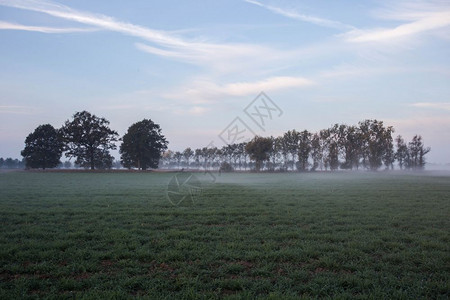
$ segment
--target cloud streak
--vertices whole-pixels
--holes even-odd
[[[428,3],[425,5],[419,2],[414,5],[407,5],[403,3],[389,10],[384,10],[378,13],[377,17],[381,19],[386,19],[405,22],[407,23],[399,25],[393,28],[359,29],[355,29],[350,31],[343,35],[344,39],[350,42],[358,43],[373,42],[389,42],[412,37],[416,35],[448,27],[450,26],[450,7],[448,4],[444,5],[431,5]]]
[[[66,33],[85,32],[89,32],[96,31],[99,29],[91,28],[58,28],[50,27],[34,26],[30,26],[19,24],[1,21],[0,22],[0,30],[13,30],[28,31],[46,33]]]
[[[441,110],[445,110],[450,111],[450,102],[418,102],[420,103],[416,103],[412,104],[413,107],[424,108],[436,109]]]
[[[151,54],[204,66],[218,70],[222,72],[230,72],[250,66],[259,66],[266,65],[283,57],[285,59],[288,57],[288,53],[283,52],[284,56],[278,51],[257,45],[245,44],[210,44],[202,43],[202,45],[190,45],[189,47],[165,49],[160,48],[141,43],[135,43],[137,49]]]
[[[250,44],[224,44],[201,41],[183,39],[165,31],[152,29],[117,20],[111,17],[103,15],[80,11],[60,4],[48,1],[20,0],[12,1],[0,0],[0,5],[44,13],[56,17],[106,30],[117,32],[127,35],[137,37],[154,44],[148,45],[137,42],[136,47],[140,50],[156,55],[168,58],[180,60],[190,63],[199,64],[221,70],[228,70],[234,66],[237,67],[243,62],[252,63],[261,61],[258,57],[274,57],[278,58],[282,56],[276,51],[266,47]],[[49,31],[51,29],[35,27],[34,29],[39,29]],[[24,30],[32,28],[21,27]]]
[[[287,9],[269,5],[264,4],[261,2],[254,0],[243,0],[246,2],[266,9],[276,14],[278,14],[288,18],[297,20],[309,23],[320,26],[338,29],[350,29],[354,27],[340,22],[331,20],[309,15],[301,14],[296,11],[291,9]]]
[[[272,91],[289,88],[309,86],[314,84],[314,82],[308,79],[301,77],[279,76],[281,77],[271,77],[264,80],[253,82],[241,82],[228,84],[218,89],[222,93],[234,96],[239,96],[250,95],[255,94],[263,90]]]
[[[14,114],[27,115],[31,115],[36,113],[36,109],[33,107],[26,106],[8,105],[0,105],[0,114]]]
[[[35,11],[47,14],[56,17],[84,24],[95,26],[104,29],[138,37],[164,45],[169,46],[186,46],[188,43],[167,34],[162,31],[154,30],[128,23],[118,21],[113,18],[103,15],[79,11],[66,6],[48,1],[18,0],[14,1],[0,0],[0,5],[12,7],[20,9]]]
[[[222,85],[217,84],[209,80],[197,80],[191,83],[188,87],[184,87],[173,93],[166,93],[161,96],[166,98],[177,99],[189,99],[185,101],[197,104],[208,103],[219,98],[232,96],[234,97],[254,95],[262,91],[270,92],[280,90],[292,88],[298,88],[311,86],[315,84],[315,82],[302,77],[278,76],[280,77],[271,77],[258,81],[250,82],[246,81],[230,83]]]

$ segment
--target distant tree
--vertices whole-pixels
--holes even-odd
[[[14,159],[9,157],[4,160],[4,165],[3,163],[4,168],[9,169],[13,169],[22,168],[24,165],[23,161],[19,161],[18,159]]]
[[[162,133],[159,125],[148,119],[141,120],[143,121],[135,123],[129,127],[127,132],[123,137],[123,141],[120,147],[121,161],[124,167],[129,168],[134,167],[145,171],[148,168],[158,168],[159,162],[162,156],[163,151],[167,149],[167,145],[168,143]]]
[[[397,161],[399,165],[400,169],[402,169],[406,166],[407,166],[409,159],[409,152],[408,147],[405,142],[401,135],[398,135],[395,140],[397,149],[394,156]]]
[[[39,126],[31,133],[26,137],[24,150],[21,151],[21,155],[24,157],[27,168],[40,168],[44,169],[57,167],[60,161],[64,145],[59,131],[49,124]]]
[[[199,169],[201,165],[202,153],[202,149],[195,149],[194,153],[194,157],[197,169],[198,167]]]
[[[339,161],[339,151],[338,144],[334,141],[332,141],[329,145],[328,155],[328,159],[330,170],[332,170],[333,171],[338,169],[339,167],[340,162]]]
[[[270,138],[266,138],[257,136],[255,136],[251,141],[247,143],[246,147],[246,151],[249,155],[251,159],[255,161],[255,167],[256,171],[260,171],[263,162],[269,159],[269,154],[272,148],[272,141]]]
[[[204,148],[201,148],[202,167],[206,170],[208,168],[209,160],[209,149],[206,147],[202,147]]]
[[[424,169],[426,163],[425,159],[425,155],[430,152],[431,148],[427,147],[425,147],[422,141],[422,137],[419,135],[415,135],[412,140],[408,145],[409,158],[409,162],[408,164],[412,169],[419,170]]]
[[[171,168],[172,164],[172,163],[174,152],[170,150],[166,150],[168,151],[163,152],[162,157],[163,164],[164,164],[169,168]]]
[[[370,120],[367,120],[363,122],[359,122],[359,128],[358,128],[360,132],[362,141],[361,145],[361,149],[362,165],[365,168],[370,168],[369,158],[370,156],[370,148],[369,144],[371,137]],[[381,162],[380,160],[380,164],[381,166]]]
[[[70,169],[72,167],[72,163],[70,161],[66,161],[63,163],[63,167],[66,169]]]
[[[220,166],[220,169],[218,169],[222,172],[232,172],[234,170],[230,163],[226,162],[222,162]]]
[[[236,156],[238,157],[239,165],[239,169],[242,169],[243,166],[245,170],[247,167],[247,161],[248,155],[245,149],[247,144],[248,143],[240,143],[237,145],[236,152]]]
[[[212,154],[213,156],[212,161],[213,161],[212,165],[213,169],[218,168],[216,169],[220,169],[220,164],[223,159],[223,155],[222,150],[216,147],[213,147],[214,150]]]
[[[338,128],[338,124],[335,124],[333,127],[326,129],[320,131],[320,137],[322,140],[324,152],[323,154],[324,158],[324,165],[326,171],[328,167],[333,171],[338,169],[340,164],[339,157],[339,151]]]
[[[321,145],[321,149],[322,153],[321,154],[323,166],[326,170],[328,170],[329,164],[329,154],[330,134],[330,130],[328,129],[321,129],[319,133],[319,138]]]
[[[341,152],[345,162],[342,162],[341,167],[343,169],[348,169],[359,168],[359,164],[362,142],[361,136],[360,132],[356,126],[348,126],[343,124],[338,126],[338,146]]]
[[[392,134],[394,131],[393,126],[392,128],[391,126],[386,128],[383,132],[383,142],[384,150],[382,159],[385,166],[387,170],[389,169],[393,169],[393,164],[395,160],[395,154],[393,141]]]
[[[287,170],[290,151],[289,152],[288,138],[285,135],[275,138],[274,145],[275,143],[275,148],[281,157],[282,161],[282,167],[281,167],[284,171]]]
[[[322,147],[320,138],[319,134],[315,133],[312,137],[311,142],[311,155],[313,163],[312,166],[311,171],[315,171],[321,165],[323,156],[322,153]]]
[[[393,131],[393,127],[384,127],[383,122],[375,120],[366,120],[359,123],[363,141],[362,149],[363,155],[363,164],[372,170],[378,170],[382,165],[384,160],[390,164],[392,163],[393,157],[393,152],[392,139],[391,135]]]
[[[183,156],[187,166],[189,169],[190,164],[190,160],[194,155],[194,151],[190,148],[189,147],[187,148],[183,151]]]
[[[1,169],[4,165],[5,160],[2,158],[0,158],[0,167]]]
[[[233,163],[232,166],[234,169],[238,167],[239,166],[240,168],[241,156],[240,144],[232,144],[232,151],[231,158],[233,159]]]
[[[117,149],[114,143],[118,140],[118,136],[117,132],[109,128],[109,122],[104,118],[100,118],[86,111],[74,113],[72,121],[67,120],[61,130],[66,144],[65,153],[66,157],[76,157],[75,164],[83,167],[92,169],[99,168],[110,168],[113,160],[112,156],[109,154],[109,150]]]
[[[271,139],[272,143],[272,147],[270,151],[269,152],[269,165],[268,169],[272,171],[274,171],[277,166],[277,162],[280,155],[280,151],[279,147],[281,146],[278,141],[280,139],[275,138],[272,136],[268,138]]]
[[[22,168],[21,169],[25,168],[25,159],[20,160],[16,159],[18,163],[18,168]]]
[[[301,171],[307,171],[309,165],[308,161],[311,150],[311,133],[306,130],[304,130],[298,134],[298,139],[299,143],[298,150],[298,170]]]
[[[327,170],[348,169],[357,169],[361,167],[372,170],[377,170],[384,165],[388,169],[393,169],[393,165],[396,159],[402,168],[422,169],[425,165],[425,156],[431,150],[423,145],[420,136],[415,136],[407,146],[400,135],[395,140],[395,148],[393,136],[394,128],[390,126],[385,126],[382,121],[372,120],[366,120],[354,125],[336,124],[328,128],[312,134],[306,130],[299,132],[291,130],[278,137],[263,138],[255,137],[250,143],[231,144],[218,149],[214,147],[207,147],[195,150],[194,154],[189,155],[186,157],[194,157],[196,165],[205,169],[218,169],[225,162],[235,169],[245,170],[249,167],[258,170],[264,168],[269,171],[277,169],[284,170],[293,169],[295,165],[299,171],[306,171],[311,166],[310,170],[314,171],[318,168]],[[247,161],[250,155],[252,162]],[[184,161],[190,162],[185,156]],[[265,139],[267,143],[261,143]],[[183,158],[179,157],[178,162]]]
[[[13,159],[11,158],[6,158],[4,164],[5,168],[7,169],[11,169],[15,168],[15,163]]]
[[[176,162],[178,168],[182,167],[181,166],[181,162],[183,157],[183,155],[180,151],[176,151],[173,156],[173,158]]]
[[[225,163],[226,162],[230,163],[233,155],[234,147],[235,144],[226,144],[228,145],[224,145],[221,150],[222,155],[222,159]]]
[[[295,129],[285,133],[283,136],[284,142],[292,160],[292,169],[294,168],[295,164],[295,159],[298,155],[299,149],[299,131],[298,133]]]
[[[221,150],[216,147],[212,147],[210,148],[206,148],[209,150],[207,151],[210,162],[210,166],[213,170],[216,166],[219,167],[220,167],[217,161],[221,156]]]
[[[215,167],[216,161],[219,156],[220,152],[218,148],[216,147],[204,147],[202,149],[203,165],[204,169],[210,169]]]

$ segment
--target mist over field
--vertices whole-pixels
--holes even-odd
[[[46,296],[68,296],[94,298],[117,297],[160,298],[220,298],[235,297],[286,298],[343,297],[446,298],[448,294],[449,213],[450,176],[441,174],[361,173],[249,173],[215,174],[217,180],[213,183],[202,173],[193,173],[201,181],[200,193],[187,193],[175,206],[167,188],[175,173],[140,173],[44,172],[0,172],[0,216],[4,225],[0,236],[2,247],[0,254],[0,294],[2,298]],[[191,184],[187,189],[200,187]]]

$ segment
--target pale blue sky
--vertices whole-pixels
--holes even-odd
[[[172,150],[181,150],[188,146],[205,147],[212,141],[221,147],[218,136],[236,116],[252,125],[242,110],[263,90],[283,111],[282,116],[271,121],[265,132],[252,128],[259,135],[278,135],[291,129],[316,131],[336,123],[354,124],[366,118],[380,119],[395,127],[398,133],[409,139],[416,133],[422,134],[427,145],[432,147],[429,162],[450,163],[450,1],[273,1],[267,0],[173,1],[78,1],[0,0],[0,157],[19,157],[25,137],[39,125],[47,122],[58,128],[77,111],[86,110],[110,120],[111,127],[123,135],[132,123],[147,117],[160,124]]]

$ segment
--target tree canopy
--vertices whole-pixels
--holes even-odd
[[[168,142],[162,134],[160,126],[149,119],[145,119],[136,123],[135,123],[129,127],[127,132],[123,137],[123,141],[120,147],[121,161],[124,167],[129,168],[134,167],[143,170],[150,168],[157,168],[164,149],[166,151]]]
[[[255,136],[251,141],[247,143],[246,148],[246,150],[249,154],[251,159],[255,160],[255,168],[257,172],[261,169],[261,165],[263,161],[265,161],[269,159],[269,154],[272,149],[272,139],[258,136]]]
[[[149,119],[132,124],[123,138],[120,147],[121,161],[115,161],[109,150],[117,149],[115,143],[119,140],[117,132],[109,128],[109,121],[104,118],[100,118],[86,111],[74,113],[72,121],[67,120],[60,130],[56,129],[49,124],[41,125],[25,139],[25,148],[21,153],[24,157],[23,161],[0,158],[0,168],[23,168],[24,164],[29,168],[52,168],[58,166],[61,155],[65,150],[66,157],[75,157],[74,166],[95,169],[111,168],[113,164],[117,167],[136,168],[143,170],[150,168],[157,168],[160,164],[165,167],[192,167],[219,170],[222,165],[230,166],[229,170],[256,169],[288,171],[287,170],[309,171],[345,169],[349,170],[363,168],[376,171],[384,165],[386,169],[392,169],[396,160],[400,169],[409,169],[420,170],[425,168],[426,156],[430,151],[430,147],[425,147],[421,136],[416,134],[408,144],[400,135],[393,139],[394,128],[376,120],[364,120],[356,125],[336,124],[328,128],[315,132],[290,130],[278,137],[254,137],[252,141],[235,144],[227,144],[221,148],[213,147],[206,147],[195,149],[189,147],[182,151],[166,151],[168,143],[162,133],[160,126]]]
[[[343,169],[348,170],[364,168],[375,171],[384,166],[387,169],[392,169],[396,160],[400,169],[405,168],[419,170],[424,168],[426,162],[425,157],[431,148],[424,146],[421,136],[417,135],[407,144],[400,136],[393,140],[394,127],[386,126],[382,121],[369,119],[361,122],[356,125],[336,124],[326,129],[313,133],[306,130],[300,131],[290,130],[278,137],[269,137],[263,148],[255,148],[255,140],[248,143],[232,144],[225,145],[221,148],[209,147],[194,149],[189,148],[180,152],[167,151],[162,159],[164,167],[186,167],[193,166],[199,168],[219,170],[221,165],[226,162],[235,170],[253,168],[258,170],[263,169],[273,171],[277,170],[284,171],[297,169],[299,171],[333,170]],[[250,156],[251,162],[246,160]]]
[[[51,125],[49,124],[39,126],[31,133],[26,137],[25,144],[25,148],[21,151],[21,155],[24,157],[26,166],[28,168],[40,168],[44,169],[49,168],[53,168],[60,164],[60,160],[64,146],[60,132]]]
[[[76,157],[75,163],[83,167],[88,167],[91,169],[99,169],[110,168],[114,159],[110,154],[109,150],[117,149],[115,143],[118,139],[118,133],[109,128],[109,121],[104,118],[98,117],[86,111],[74,113],[72,121],[67,120],[61,130],[65,143],[65,155],[68,157]]]
[[[419,135],[415,135],[412,140],[409,144],[408,150],[406,153],[406,163],[408,167],[412,169],[419,170],[424,169],[425,165],[425,155],[432,149],[429,147],[425,147],[422,141],[422,137]]]

